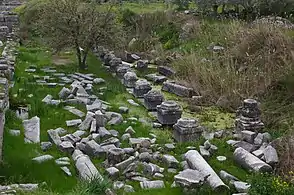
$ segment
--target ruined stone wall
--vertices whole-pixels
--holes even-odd
[[[5,113],[9,106],[9,87],[13,83],[13,79],[14,69],[16,58],[17,52],[16,50],[19,44],[15,32],[17,30],[16,26],[18,25],[18,16],[15,14],[10,12],[11,10],[20,5],[19,1],[2,0],[0,3],[0,39],[5,45],[2,54],[0,58],[0,160],[2,160],[2,153],[3,137],[5,122]]]

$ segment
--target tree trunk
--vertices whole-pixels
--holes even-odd
[[[80,69],[84,69],[82,62],[82,55],[79,47],[76,47],[76,52],[78,63]]]
[[[87,69],[87,64],[86,63],[88,52],[89,51],[86,51],[83,53],[82,64],[84,70]]]

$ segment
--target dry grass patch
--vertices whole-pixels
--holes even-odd
[[[204,56],[205,52],[193,53],[177,62],[175,66],[179,71],[180,77],[186,81],[209,102],[216,103],[220,97],[224,100],[227,107],[234,108],[238,107],[242,99],[251,97],[256,98],[260,97],[270,87],[292,71],[294,63],[294,41],[281,30],[276,28],[265,26],[260,26],[252,28],[234,22],[234,28],[226,28],[223,32],[219,32],[219,38],[220,42],[224,41],[225,50],[219,53],[211,52]],[[204,28],[202,30],[199,39],[203,38],[208,40],[210,38]]]

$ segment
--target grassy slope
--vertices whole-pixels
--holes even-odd
[[[31,162],[31,158],[43,153],[38,145],[28,144],[23,144],[23,134],[19,137],[12,137],[6,132],[10,129],[21,129],[23,133],[21,121],[17,119],[12,111],[7,112],[7,124],[5,128],[4,159],[5,163],[0,171],[1,175],[6,176],[4,183],[23,182],[46,182],[50,191],[62,193],[70,190],[75,186],[77,181],[74,177],[70,178],[65,177],[59,168],[52,162],[39,165]],[[41,101],[47,94],[51,94],[56,98],[61,87],[54,88],[50,88],[33,85],[28,85],[28,81],[33,77],[23,70],[30,65],[35,65],[39,68],[45,65],[51,65],[51,54],[44,49],[40,48],[21,48],[17,63],[16,76],[16,82],[14,87],[11,91],[11,95],[18,94],[16,98],[12,98],[12,108],[18,104],[29,103],[31,106],[30,117],[37,115],[41,118],[41,141],[47,141],[48,139],[46,131],[51,128],[63,127],[69,131],[74,131],[75,129],[70,129],[65,127],[65,120],[77,118],[75,116],[59,107],[45,105]],[[142,107],[137,107],[129,105],[126,100],[134,97],[128,94],[120,82],[103,68],[94,56],[90,56],[89,61],[89,72],[94,74],[98,77],[104,78],[107,83],[107,88],[104,93],[100,98],[109,102],[113,105],[112,111],[116,111],[119,106],[128,106],[130,110],[129,114],[124,114],[124,118],[133,117],[148,119],[146,110]],[[226,170],[234,174],[240,178],[245,179],[246,173],[237,167],[232,161],[232,150],[219,141],[215,143],[219,148],[219,152],[211,158],[210,162],[217,172],[222,169]],[[151,126],[146,126],[140,123],[133,124],[129,120],[127,123],[118,126],[110,127],[108,129],[116,129],[122,134],[126,128],[131,124],[136,131],[136,136],[148,136],[149,132],[153,132],[158,135],[158,143],[161,144],[172,142],[170,130],[152,130]],[[180,155],[187,151],[186,146],[194,146],[198,147],[200,143],[202,144],[204,140],[194,143],[178,144],[176,150],[170,153],[174,155],[181,161]],[[171,189],[167,189],[138,192],[138,194],[181,194],[182,192],[178,189]],[[70,65],[66,66],[55,66],[61,72],[75,72],[75,66]],[[223,155],[227,156],[229,160],[224,163],[216,162],[216,155]],[[55,157],[61,157],[61,153],[55,148],[48,152]],[[94,160],[96,167],[100,167],[101,160]],[[166,186],[171,184],[173,176],[168,174],[169,181]],[[96,86],[94,90],[97,95],[101,86]],[[33,98],[26,98],[30,94],[34,94]],[[179,99],[169,95],[168,99]],[[138,184],[132,183],[139,191]],[[19,88],[24,88],[24,91],[19,92]],[[70,169],[74,173],[74,166]],[[86,109],[81,107],[81,110]],[[203,118],[210,118],[206,116]]]
[[[34,194],[51,194],[70,192],[67,194],[80,194],[70,191],[77,183],[76,179],[66,177],[53,162],[37,165],[31,162],[31,158],[35,157],[38,153],[42,153],[37,145],[27,145],[23,144],[23,132],[21,137],[13,137],[8,134],[6,130],[13,129],[22,129],[21,121],[17,120],[12,112],[8,112],[7,117],[7,124],[5,128],[4,159],[5,163],[0,171],[0,175],[7,176],[3,182],[41,182],[46,181],[48,185],[47,189],[54,192],[41,191]],[[50,89],[37,86],[30,86],[25,83],[32,77],[23,71],[30,65],[36,65],[40,67],[51,64],[51,53],[41,48],[21,48],[21,53],[18,59],[18,63],[16,71],[16,76],[17,82],[12,90],[12,94],[18,94],[18,98],[13,98],[13,103],[17,104],[22,101],[31,104],[32,108],[30,112],[30,116],[38,115],[41,119],[41,140],[46,142],[47,138],[46,130],[59,127],[65,127],[65,120],[77,118],[75,116],[64,110],[61,107],[47,106],[40,102],[48,93],[55,97],[61,88],[59,87]],[[88,61],[89,67],[88,72],[105,79],[107,83],[107,89],[100,98],[109,102],[113,105],[113,111],[117,111],[118,106],[128,106],[131,112],[123,117],[142,117],[147,120],[148,113],[141,107],[135,107],[128,104],[126,100],[132,98],[118,80],[106,71],[97,60],[94,56],[90,56]],[[243,180],[247,178],[247,173],[236,165],[232,159],[232,149],[225,144],[224,140],[212,142],[219,147],[218,152],[208,161],[216,171],[225,170]],[[232,116],[225,114],[214,109],[208,109],[206,112],[195,115],[186,113],[186,116],[193,117],[199,117],[202,123],[216,129],[225,128],[232,122]],[[171,136],[171,132],[167,130],[152,130],[150,126],[145,126],[140,123],[134,124],[129,123],[110,128],[118,130],[122,134],[127,126],[132,125],[136,131],[136,136],[148,136],[149,132],[155,132],[158,136],[158,142],[161,144],[172,141]],[[122,8],[129,8],[138,13],[151,12],[157,10],[164,10],[164,4],[146,4],[125,3]],[[138,184],[132,183],[135,187],[138,194],[150,195],[156,194],[168,195],[184,194],[180,189],[167,189],[145,191],[139,190]],[[187,146],[194,146],[198,147],[204,140],[194,143],[190,143],[178,145],[175,151],[171,153],[181,160],[180,155],[185,152]],[[56,68],[63,72],[74,72],[76,66],[69,65]],[[187,51],[197,49],[197,43],[193,42],[192,44],[187,43],[181,50]],[[216,160],[216,155],[223,155],[229,159],[222,163]],[[206,188],[202,188],[198,194],[219,194],[212,192]],[[58,158],[61,153],[57,149],[54,149],[48,152]],[[168,99],[179,99],[165,93]],[[98,168],[101,160],[95,160],[94,163]],[[99,86],[94,89],[95,93],[99,93]],[[18,93],[19,88],[25,88],[25,91]],[[168,183],[172,183],[172,175],[168,174],[170,179]],[[30,94],[34,94],[34,98],[26,98]],[[71,171],[75,173],[72,166]],[[66,128],[70,131],[75,130]],[[205,40],[209,42],[213,40]]]

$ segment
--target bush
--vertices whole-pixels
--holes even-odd
[[[249,193],[251,195],[287,195],[294,194],[294,186],[291,184],[287,183],[287,182],[282,180],[280,177],[276,177],[268,174],[255,174],[252,178],[250,182],[251,186]]]
[[[187,0],[173,0],[173,4],[177,5],[177,10],[187,10],[189,7],[189,2],[191,1]]]
[[[179,45],[179,29],[176,25],[176,24],[171,22],[166,25],[163,25],[156,29],[156,34],[159,38],[159,41],[163,44],[165,49],[170,49],[175,47]]]
[[[257,1],[256,8],[259,15],[264,16],[272,15],[284,17],[290,17],[292,13],[293,15],[294,13],[294,1],[292,0],[260,0],[262,1]]]

